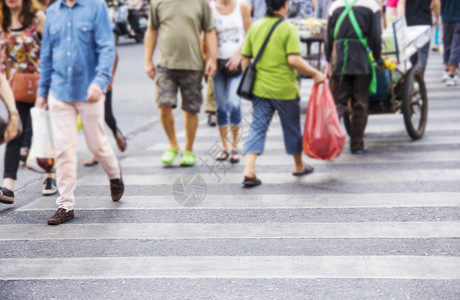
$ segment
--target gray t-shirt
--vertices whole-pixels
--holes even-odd
[[[152,0],[150,6],[149,23],[155,30],[159,30],[159,46],[160,52],[158,64],[169,69],[184,70],[194,70],[199,71],[203,70],[204,65],[201,50],[201,39],[200,34],[201,30],[207,32],[211,31],[214,27],[211,8],[207,0]]]

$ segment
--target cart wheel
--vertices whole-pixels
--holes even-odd
[[[352,113],[350,108],[347,108],[347,109],[344,114],[343,119],[345,128],[348,135],[351,136],[351,127],[352,117]]]
[[[401,107],[404,119],[406,129],[410,137],[414,140],[420,139],[423,136],[427,121],[428,105],[428,101],[426,87],[422,74],[419,70],[414,68],[407,74],[403,84],[402,93],[402,107]]]

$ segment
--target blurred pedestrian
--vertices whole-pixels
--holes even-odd
[[[381,18],[379,5],[375,1],[363,0],[339,0],[332,3],[329,13],[325,47],[327,60],[331,65],[331,87],[337,107],[339,118],[343,117],[351,98],[352,119],[351,126],[351,139],[350,146],[352,154],[363,154],[367,151],[364,145],[363,136],[367,122],[368,110],[370,74],[372,74],[373,63],[369,59],[369,47],[372,52],[373,56],[380,67],[384,67],[384,62],[381,56],[382,46],[381,31]],[[347,8],[352,6],[347,15]]]
[[[435,20],[434,25],[437,26],[439,25],[439,0],[399,0],[404,10],[407,26],[417,26],[421,25],[428,26],[433,26],[433,15],[435,16]],[[424,46],[418,49],[417,53],[410,59],[412,64],[417,64],[424,75],[428,59],[430,46],[430,40]]]
[[[1,38],[0,43],[3,73],[10,81],[15,75],[23,73],[39,74],[39,59],[41,43],[41,38],[45,21],[45,17],[44,13],[35,9],[32,4],[32,0],[1,0]],[[30,110],[34,105],[33,103],[17,102],[16,104],[23,127],[24,133],[7,143],[6,147],[4,163],[3,186],[1,189],[0,201],[4,203],[10,204],[14,203],[14,184],[17,179],[17,175],[21,154],[21,147],[25,145],[30,148],[30,141],[32,133],[31,128],[31,124]],[[54,195],[57,191],[56,184],[53,173],[46,173],[42,193],[44,195]]]
[[[180,166],[194,166],[196,158],[193,152],[193,145],[198,125],[198,115],[203,101],[202,96],[202,85],[203,67],[207,76],[214,76],[216,65],[217,40],[214,28],[211,8],[207,0],[199,0],[184,5],[179,1],[170,2],[166,0],[152,0],[150,6],[150,21],[147,29],[145,41],[145,69],[148,76],[152,79],[156,79],[156,99],[159,109],[160,118],[169,142],[169,146],[161,158],[161,162],[166,165],[171,165],[174,161],[179,152],[179,146],[176,138],[174,117],[172,111],[177,105],[177,93],[180,88],[182,99],[182,108],[185,113],[185,124],[186,138],[185,147],[180,159]],[[200,30],[204,31],[206,62],[205,66],[201,55]],[[153,55],[158,40],[160,50],[157,68],[153,61]]]
[[[300,39],[297,29],[289,22],[283,21],[275,29],[259,61],[256,66],[257,74],[252,92],[254,96],[252,100],[253,104],[252,120],[249,133],[245,139],[244,152],[245,156],[244,185],[249,187],[261,184],[261,180],[256,177],[255,163],[258,156],[263,154],[267,132],[275,111],[277,111],[282,125],[285,145],[287,154],[292,155],[294,160],[294,176],[302,176],[313,172],[313,167],[302,163],[302,137],[300,123],[300,94],[296,77],[296,71],[314,78],[315,85],[323,82],[323,74],[309,65],[301,56]],[[258,53],[272,28],[281,18],[285,18],[288,12],[288,0],[267,0],[267,16],[253,24],[249,30],[242,51],[243,58],[242,62],[243,70],[247,68],[251,61]]]
[[[59,207],[55,214],[46,221],[50,225],[57,225],[73,218],[75,201],[74,192],[76,184],[77,154],[77,114],[80,115],[87,145],[105,171],[110,180],[111,197],[114,202],[120,200],[124,191],[124,185],[119,164],[108,142],[104,127],[104,92],[112,77],[111,73],[115,56],[114,38],[111,28],[107,5],[103,0],[60,0],[48,8],[48,18],[44,30],[40,65],[41,71],[36,107],[44,107],[47,97],[50,112],[56,156],[57,182],[61,196],[56,200]]]
[[[241,99],[236,93],[242,76],[241,69],[241,49],[243,45],[246,34],[251,24],[250,9],[248,4],[242,0],[218,0],[211,4],[213,10],[214,22],[217,35],[218,45],[217,55],[218,61],[218,67],[213,80],[214,93],[216,101],[217,111],[217,122],[222,145],[222,151],[216,156],[216,160],[222,161],[230,157],[230,162],[235,163],[239,161],[239,157],[237,146],[241,120]],[[227,143],[227,134],[229,130],[231,133],[231,149],[229,150]]]
[[[443,24],[443,39],[444,49],[443,58],[445,66],[445,72],[442,78],[445,82],[447,86],[456,86],[460,81],[457,75],[457,71],[460,61],[460,0],[441,0],[441,16]]]
[[[142,7],[143,3],[143,0],[127,0],[128,8],[128,21],[131,27],[130,35],[135,36],[137,35],[135,34],[140,32],[139,23],[140,15],[140,11]]]
[[[318,0],[315,9],[315,17],[318,19],[327,19],[328,17],[328,12],[332,1],[336,1],[334,0]]]
[[[266,0],[248,0],[251,6],[252,17],[252,21],[254,22],[264,17],[266,13],[267,6],[266,5]]]
[[[117,68],[119,57],[117,51],[115,53],[115,59],[113,68],[112,73],[112,78],[107,88],[107,92],[105,94],[104,116],[105,122],[112,132],[120,152],[124,152],[127,147],[127,142],[120,130],[117,126],[117,122],[113,113],[112,96],[113,78],[115,74]],[[83,165],[89,167],[97,164],[98,162],[96,156],[93,154],[90,158],[84,161]]]

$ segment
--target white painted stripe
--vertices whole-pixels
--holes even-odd
[[[460,193],[374,193],[368,194],[317,194],[305,195],[293,194],[271,195],[247,195],[243,197],[239,195],[224,195],[208,194],[199,205],[192,207],[184,207],[174,200],[173,195],[157,196],[126,196],[119,202],[108,201],[108,194],[104,197],[94,196],[78,197],[77,210],[101,210],[156,209],[236,209],[240,210],[251,209],[287,209],[310,208],[384,208],[419,207],[460,207]],[[44,210],[52,210],[56,208],[56,203],[48,197],[41,197],[16,210],[19,211]]]
[[[275,184],[294,183],[307,187],[313,184],[325,184],[333,182],[335,184],[356,184],[379,183],[389,183],[393,182],[397,183],[422,182],[451,182],[460,181],[460,169],[456,170],[450,170],[434,169],[432,170],[420,170],[398,171],[396,177],[394,171],[368,171],[361,170],[353,172],[347,171],[339,171],[324,173],[317,172],[308,176],[300,177],[295,177],[290,173],[263,173],[259,175],[262,182]],[[156,174],[152,175],[123,175],[125,185],[147,185],[151,186],[160,185],[171,185],[179,178],[179,174]],[[241,174],[233,173],[229,173],[225,174],[224,171],[214,168],[211,173],[196,173],[193,175],[200,175],[206,183],[211,184],[219,183],[222,184],[241,184],[243,178]],[[108,185],[108,179],[100,175],[88,175],[77,181],[79,186],[83,186]]]
[[[373,124],[370,122],[366,129],[365,133],[391,133],[406,132],[402,117],[400,122],[392,122],[389,124],[384,125],[380,124]],[[453,130],[459,130],[459,123],[449,122],[444,122],[442,123],[428,123],[426,130],[426,132],[435,132]],[[197,134],[198,137],[203,136],[216,136],[218,139],[218,132],[216,128],[206,126],[198,129]],[[268,136],[282,136],[282,132],[281,127],[274,127],[269,127]],[[185,132],[180,132],[176,137],[185,137]],[[247,121],[243,126],[248,126]]]
[[[409,152],[384,153],[386,155],[374,155],[370,153],[363,156],[358,156],[347,153],[340,154],[340,157],[333,161],[309,160],[308,162],[315,166],[320,165],[340,165],[353,163],[356,164],[364,164],[369,165],[381,163],[410,162],[417,162],[421,161],[428,163],[447,162],[445,161],[458,162],[460,159],[460,152],[446,151],[432,151],[428,152],[420,152],[415,155]],[[159,156],[134,156],[125,158],[121,162],[122,167],[160,167],[164,166],[161,162]],[[287,166],[289,170],[293,167],[292,157],[288,155],[261,155],[257,161],[257,165],[282,166]],[[205,165],[212,166],[214,162],[214,157],[212,153],[208,154],[204,153],[197,153],[197,161],[196,165],[206,167]],[[221,165],[214,165],[216,172],[223,171],[223,166],[232,166],[227,162]],[[240,164],[244,163],[244,156],[240,156]],[[213,149],[211,144],[207,149]],[[178,164],[179,158],[176,158],[176,164]]]
[[[418,147],[434,145],[458,145],[460,151],[460,136],[458,137],[431,137],[415,141],[410,140],[409,137],[403,140],[395,138],[395,139],[384,138],[380,139],[372,139],[366,140],[366,147],[380,147],[385,146],[386,148],[393,147],[398,147],[402,146],[407,147]],[[217,134],[217,128],[216,130],[216,141],[209,141],[205,142],[198,140],[194,142],[193,149],[196,150],[207,150],[216,144],[220,144],[220,140]],[[276,141],[270,140],[265,143],[265,149],[286,149],[283,141],[278,140]],[[162,151],[169,147],[169,143],[158,143],[148,148],[147,147],[147,151]],[[239,145],[241,148],[244,144],[240,141]]]
[[[46,258],[24,259],[0,259],[0,278],[4,280],[16,280],[89,279],[144,278],[364,278],[387,279],[418,279],[451,280],[460,278],[460,257],[386,256],[249,256],[241,257],[221,256],[217,257],[207,256],[194,256],[190,257],[174,256],[165,257],[111,257],[89,258]]]
[[[340,238],[416,238],[420,239],[431,238],[460,238],[460,222],[446,221],[444,222],[357,222],[335,223],[228,223],[224,224],[206,223],[138,223],[66,224],[54,227],[43,224],[18,224],[0,225],[0,240],[62,240],[85,239],[159,239],[163,240],[192,239],[258,239],[263,238],[286,239],[301,239],[321,238],[325,239]]]

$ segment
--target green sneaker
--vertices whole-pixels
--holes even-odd
[[[180,166],[194,166],[196,161],[195,155],[190,151],[184,151],[181,156],[180,162]]]
[[[168,165],[172,165],[175,159],[178,154],[178,149],[168,148],[167,148],[161,158],[161,162],[164,164]]]

